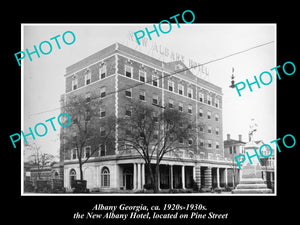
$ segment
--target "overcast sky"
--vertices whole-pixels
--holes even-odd
[[[223,135],[225,140],[228,132],[233,139],[238,139],[238,134],[243,134],[243,141],[248,141],[248,134],[250,121],[253,117],[258,125],[257,139],[268,143],[276,138],[276,76],[269,70],[276,66],[276,28],[275,24],[182,24],[179,29],[174,23],[172,29],[168,34],[162,34],[158,38],[154,33],[150,42],[167,48],[199,63],[203,63],[271,41],[275,42],[265,46],[215,62],[206,65],[209,72],[209,81],[221,87],[223,94]],[[38,123],[60,114],[60,96],[65,90],[65,81],[64,76],[66,67],[114,43],[118,42],[151,54],[148,49],[143,49],[128,39],[129,32],[133,33],[146,27],[151,28],[154,24],[139,24],[133,25],[113,24],[80,24],[42,25],[24,24],[22,50],[33,51],[33,45],[38,46],[41,41],[50,41],[50,38],[71,30],[77,38],[73,45],[66,45],[60,40],[61,50],[57,49],[54,40],[52,52],[48,55],[32,56],[32,62],[27,58],[23,60],[24,98],[24,123],[23,127],[25,134]],[[234,67],[235,81],[254,81],[253,75],[259,76],[262,71],[270,71],[273,75],[273,82],[267,86],[261,85],[260,89],[253,85],[253,93],[247,88],[241,92],[243,96],[239,97],[235,89],[229,88],[231,77],[232,67]],[[57,155],[59,151],[59,129],[55,132],[50,128],[47,135],[43,137],[36,137],[36,142],[42,147],[42,151]],[[55,121],[57,128],[60,126]],[[33,141],[29,136],[28,141]]]

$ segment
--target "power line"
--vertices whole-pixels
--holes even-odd
[[[202,64],[200,65],[206,65],[206,64],[214,62],[219,61],[226,58],[239,54],[249,51],[253,49],[258,48],[272,43],[275,41],[269,41],[271,42],[262,43],[264,44],[257,45],[241,51],[233,53],[217,59],[212,60]]]
[[[272,41],[268,42],[251,47],[247,49],[236,52],[219,58],[211,60],[207,62],[200,64],[195,65],[190,67],[187,67],[181,70],[178,70],[173,73],[167,74],[163,76],[159,77],[155,79],[150,79],[149,81],[138,83],[132,86],[117,90],[118,91],[112,91],[106,94],[105,97],[119,92],[123,91],[140,86],[145,84],[146,83],[151,83],[154,81],[163,79],[171,76],[175,74],[183,72],[197,67],[202,66],[218,61],[237,55],[254,49],[273,43],[275,41]],[[53,109],[40,112],[31,114],[28,116],[36,115],[40,114],[57,110],[61,109],[61,107],[58,107]],[[101,98],[101,96],[96,96],[98,97],[91,98],[91,100],[95,100],[96,99]]]

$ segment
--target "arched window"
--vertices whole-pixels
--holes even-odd
[[[107,167],[103,167],[101,173],[101,186],[104,187],[109,187],[110,185],[110,173],[108,168]]]
[[[70,172],[70,185],[72,189],[74,185],[74,181],[76,180],[76,171],[73,169],[71,169]]]

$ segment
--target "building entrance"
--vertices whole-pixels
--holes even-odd
[[[123,173],[123,182],[124,182],[123,186],[124,186],[126,190],[132,190],[133,188],[133,176],[132,171],[128,170],[130,169],[125,169]]]

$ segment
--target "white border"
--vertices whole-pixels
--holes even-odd
[[[21,130],[24,130],[24,95],[25,97],[24,90],[24,61],[21,60]],[[24,144],[20,139],[21,143],[21,195],[24,195]],[[24,26],[25,25],[21,24],[21,49],[24,49]]]
[[[31,193],[24,193],[24,153],[24,145],[21,140],[21,196],[188,196],[192,197],[197,196],[256,196],[277,196],[277,151],[275,151],[275,155],[274,168],[275,166],[274,175],[274,193],[270,194],[223,194],[191,193],[166,194],[162,193],[157,194],[147,193],[109,193],[101,194],[103,193],[91,194],[67,194]],[[105,26],[118,26],[122,25],[131,26],[141,26],[142,24],[106,24],[97,24],[71,23],[67,24],[55,23],[46,23],[42,24],[34,23],[21,23],[21,50],[24,49],[24,26],[71,26],[69,25],[76,26],[98,26],[96,25]],[[24,128],[24,79],[24,63],[25,62],[21,61],[21,130],[25,129]],[[258,26],[263,25],[273,25],[275,28],[275,35],[274,39],[275,45],[275,52],[274,57],[275,65],[277,65],[277,23],[265,23],[261,24],[249,23],[243,23],[242,25],[254,25]],[[277,138],[277,79],[275,79],[275,87],[274,91],[275,101],[275,135]],[[202,26],[204,25],[213,26],[218,25],[216,26],[224,25],[222,26],[233,25],[241,25],[240,23],[230,23],[222,24],[218,23],[212,24],[196,24],[196,23],[192,26],[198,25]],[[181,24],[184,26],[190,26],[187,24]]]

